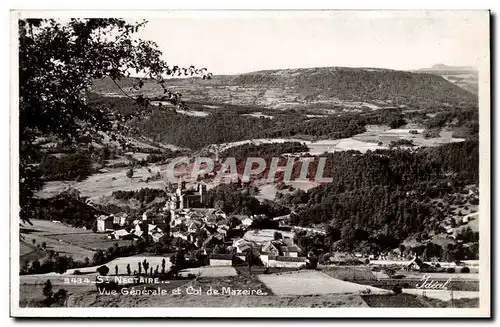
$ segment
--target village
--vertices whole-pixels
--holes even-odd
[[[174,192],[168,193],[166,203],[160,211],[149,210],[144,212],[141,219],[132,219],[125,213],[96,216],[96,233],[105,233],[110,240],[143,240],[154,243],[176,240],[180,250],[195,249],[208,258],[207,264],[214,266],[232,266],[236,258],[243,262],[247,261],[249,252],[260,260],[260,264],[266,267],[299,268],[310,266],[311,255],[297,244],[297,233],[312,235],[319,234],[324,236],[326,232],[322,229],[289,225],[289,215],[271,218],[264,215],[228,215],[220,209],[202,207],[205,185],[199,183],[192,188],[186,188],[185,182],[179,182]],[[371,263],[374,268],[397,264],[403,266],[405,270],[428,272],[437,271],[445,271],[445,268],[456,267],[454,262],[439,262],[438,258],[430,258],[426,263],[412,251],[403,251],[396,248],[389,252],[369,253],[356,252],[327,254],[321,261],[322,264],[339,264],[343,265]],[[263,222],[276,228],[255,228]],[[456,236],[448,229],[448,238],[452,239]],[[471,217],[463,217],[463,223],[467,223]],[[475,264],[470,260],[469,266]]]
[[[299,256],[301,250],[295,243],[296,233],[289,227],[285,225],[287,216],[271,218],[264,215],[235,215],[229,216],[221,210],[213,208],[201,208],[205,188],[200,183],[195,190],[186,188],[185,183],[180,182],[174,193],[169,193],[164,207],[159,212],[147,211],[142,214],[142,219],[130,220],[126,213],[119,214],[101,215],[97,217],[96,233],[107,233],[109,239],[120,240],[133,240],[142,239],[157,243],[167,238],[174,239],[180,239],[183,243],[202,251],[202,254],[209,256],[211,265],[232,265],[233,258],[237,257],[244,261],[248,250],[256,251],[261,260],[266,266],[277,267],[295,267],[306,266],[307,256]],[[251,226],[256,220],[265,221],[274,221],[275,225],[279,225],[279,229],[255,229]]]

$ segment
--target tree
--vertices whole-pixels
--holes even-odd
[[[133,177],[134,173],[134,172],[133,168],[131,168],[127,171],[126,176],[127,178],[131,179]]]
[[[51,281],[50,280],[46,280],[46,281],[44,284],[43,291],[42,289],[43,294],[48,302],[49,301],[52,299],[53,294]]]
[[[166,261],[164,257],[162,260],[161,267],[161,271],[163,275],[165,273]]]
[[[145,258],[142,264],[144,268],[146,274],[148,273],[149,267],[149,263]]]
[[[119,266],[115,265],[115,275],[118,276],[118,267]]]
[[[103,263],[106,262],[106,256],[104,252],[100,249],[99,249],[94,253],[93,257],[93,261],[94,265],[98,265]]]
[[[211,76],[205,69],[196,69],[193,65],[186,69],[170,65],[161,58],[162,53],[154,42],[141,40],[133,36],[148,22],[129,23],[122,19],[74,19],[63,21],[52,19],[22,19],[18,21],[19,33],[19,132],[20,164],[19,168],[20,194],[20,217],[22,221],[29,222],[29,217],[35,213],[33,195],[42,185],[40,169],[36,164],[37,148],[34,141],[37,136],[45,134],[52,134],[69,143],[83,136],[94,135],[98,130],[111,131],[113,127],[109,114],[109,108],[99,108],[89,104],[87,91],[96,79],[108,78],[114,82],[117,88],[127,96],[146,108],[150,100],[167,101],[179,107],[185,107],[179,96],[165,88],[165,77],[176,75],[190,75],[201,76],[205,79]],[[130,76],[131,72],[156,80],[163,90],[163,95],[153,99],[147,99],[140,95],[134,98],[124,92],[117,82],[124,77]],[[139,90],[144,83],[141,78],[134,87]]]
[[[68,268],[70,263],[70,258],[69,258],[65,256],[58,256],[55,263],[55,272],[62,274],[67,271]]]
[[[127,275],[130,276],[131,275],[131,271],[130,264],[127,264],[126,268],[127,272]]]
[[[101,266],[97,269],[97,271],[101,276],[106,276],[109,272],[109,268],[105,265]]]
[[[142,266],[141,262],[138,262],[138,274],[141,275],[142,273]]]
[[[35,245],[36,241],[35,239],[32,239],[32,244]]]
[[[34,260],[31,265],[31,269],[30,270],[34,273],[35,273],[39,272],[40,268],[40,266],[41,266],[39,261],[38,260]]]
[[[55,293],[53,294],[53,298],[54,302],[56,302],[60,300],[65,299],[67,295],[67,291],[64,289],[60,289]]]

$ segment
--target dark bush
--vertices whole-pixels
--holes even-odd
[[[105,276],[109,273],[109,268],[105,265],[104,265],[100,267],[96,270],[100,275]]]
[[[74,275],[81,275],[82,274],[80,270],[75,270],[73,274]]]
[[[402,287],[399,285],[395,285],[392,289],[392,291],[395,293],[393,294],[398,294],[402,293]]]
[[[446,269],[446,272],[449,273],[455,273],[455,268],[450,267]]]
[[[469,267],[462,267],[460,271],[462,273],[470,273],[470,271]]]

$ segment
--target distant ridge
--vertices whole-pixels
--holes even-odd
[[[416,71],[416,72],[433,74],[441,76],[452,83],[472,93],[477,94],[478,88],[478,72],[477,68],[470,66],[449,66],[442,64],[436,64],[429,68],[422,68]]]
[[[448,66],[444,64],[436,64],[429,68],[423,68],[416,70],[419,71],[455,71],[472,72],[476,72],[477,70],[475,67],[471,66]]]
[[[406,71],[377,68],[322,67],[315,68],[303,68],[264,70],[234,75],[214,75],[211,80],[189,79],[168,80],[168,84],[183,95],[185,99],[193,101],[212,101],[243,105],[250,105],[274,109],[286,109],[299,107],[310,108],[311,104],[326,109],[336,105],[341,106],[351,101],[370,104],[380,107],[435,105],[452,105],[464,102],[473,103],[477,101],[475,95],[444,78],[438,73],[429,73],[425,71]],[[94,83],[94,89],[99,93],[116,92],[116,87],[102,80]],[[151,83],[146,83],[147,93],[161,92],[161,88]],[[124,81],[120,81],[121,86],[132,85]]]

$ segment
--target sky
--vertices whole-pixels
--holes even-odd
[[[485,52],[488,42],[488,17],[486,12],[417,11],[411,12],[342,11],[338,12],[265,12],[220,12],[200,11],[165,13],[146,18],[150,22],[138,33],[141,38],[155,41],[163,52],[165,60],[171,65],[205,67],[214,74],[233,74],[268,69],[299,68],[333,66],[358,67],[370,67],[409,70],[431,67],[436,64],[455,66],[476,66],[480,58]]]

